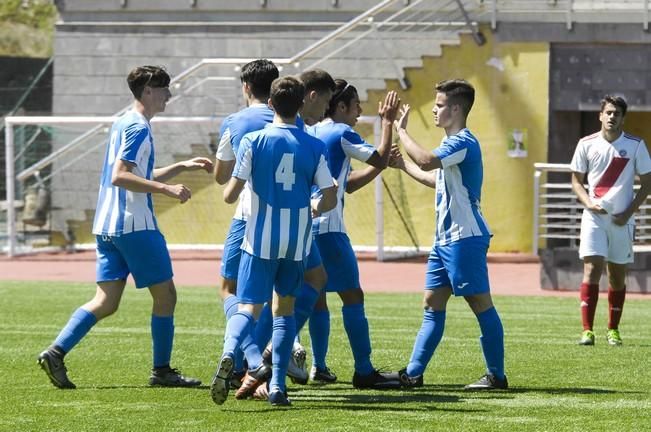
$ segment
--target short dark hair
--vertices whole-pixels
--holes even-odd
[[[603,112],[607,104],[611,104],[618,108],[622,111],[622,116],[625,116],[627,112],[627,102],[623,97],[608,94],[603,97],[601,101],[601,105],[600,112]]]
[[[250,62],[244,65],[241,70],[240,77],[241,82],[248,84],[253,96],[259,99],[268,99],[270,92],[270,88],[273,81],[279,77],[279,71],[275,64],[269,60],[263,59],[259,59]]]
[[[318,94],[328,90],[335,92],[336,87],[335,82],[329,73],[321,69],[313,69],[304,72],[299,75],[299,78],[302,82],[305,88],[305,92],[316,91]]]
[[[347,108],[350,107],[351,102],[355,96],[359,96],[356,88],[343,79],[335,79],[335,83],[336,87],[332,97],[330,101],[329,106],[325,114],[328,118],[335,113],[337,106],[339,102],[343,102]]]
[[[271,85],[270,94],[271,103],[275,112],[282,117],[287,118],[295,116],[302,105],[305,93],[305,88],[302,82],[297,78],[290,76],[286,76],[275,79]]]
[[[168,87],[171,80],[170,76],[163,67],[146,65],[136,67],[128,74],[127,81],[129,88],[136,99],[140,99],[145,86],[163,88]]]
[[[444,93],[448,98],[448,105],[459,105],[462,109],[465,116],[467,116],[473,105],[475,97],[475,89],[470,83],[462,79],[451,79],[442,81],[436,84],[435,90],[440,93]]]

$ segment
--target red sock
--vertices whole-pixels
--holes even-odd
[[[594,318],[598,300],[599,292],[599,284],[590,284],[583,282],[580,287],[581,313],[584,330],[592,330],[593,328]]]
[[[621,290],[613,290],[611,286],[608,290],[609,314],[608,329],[617,329],[621,318],[624,304],[626,291],[625,288]]]

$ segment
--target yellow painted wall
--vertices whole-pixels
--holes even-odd
[[[546,161],[548,118],[548,45],[540,43],[496,43],[486,28],[487,43],[479,48],[470,37],[462,37],[459,46],[446,46],[441,57],[424,59],[423,68],[408,70],[407,76],[413,86],[407,91],[400,90],[397,81],[388,81],[388,89],[399,90],[403,101],[411,104],[412,108],[409,130],[413,137],[429,149],[436,148],[442,137],[442,131],[434,127],[431,111],[434,97],[433,84],[444,79],[461,77],[470,81],[476,88],[476,101],[469,118],[469,127],[479,139],[483,150],[485,176],[482,201],[482,209],[495,235],[491,245],[491,251],[529,251],[531,247],[532,217],[532,190],[533,162]],[[224,205],[221,190],[207,174],[187,173],[174,180],[189,185],[193,191],[193,199],[181,206],[166,197],[157,195],[154,199],[159,224],[169,243],[202,244],[222,244],[234,211],[234,206]],[[402,173],[388,169],[383,175],[392,192],[395,208],[389,195],[384,193],[385,244],[392,246],[409,246],[414,244],[404,225],[412,230],[415,243],[426,248],[431,245],[434,228],[434,191],[418,184]],[[374,185],[370,185],[346,198],[346,223],[353,245],[376,245]],[[512,159],[506,155],[508,132],[514,128],[526,128],[528,132],[528,158]],[[363,107],[366,115],[376,114],[378,99],[384,96],[384,92],[370,92],[368,101]],[[91,219],[78,230],[78,241],[93,241],[92,236],[83,234],[90,232]],[[485,64],[493,56],[504,64],[504,72]],[[357,129],[373,143],[371,126],[361,124]]]
[[[549,45],[545,43],[496,43],[486,29],[487,43],[479,48],[470,37],[462,37],[460,46],[446,46],[441,57],[424,59],[424,67],[406,72],[412,87],[403,92],[396,82],[389,82],[389,88],[399,92],[403,101],[412,106],[409,128],[410,134],[427,149],[436,148],[443,136],[443,131],[434,126],[431,110],[434,97],[434,84],[442,79],[465,78],[476,88],[476,101],[469,117],[468,126],[478,138],[482,146],[484,162],[484,178],[482,209],[494,233],[490,251],[531,251],[533,186],[533,163],[547,161]],[[394,198],[404,200],[402,214],[408,213],[417,235],[419,246],[427,246],[431,243],[434,227],[434,191],[414,182],[402,173],[388,171],[385,176],[394,189]],[[366,229],[357,229],[356,213],[368,212],[368,200],[372,200],[373,188],[369,187],[359,196],[349,196],[346,210],[348,227],[354,244],[372,243],[374,226]],[[392,208],[389,198],[385,197],[387,244],[410,244],[399,217]],[[508,135],[513,128],[527,129],[527,158],[513,159],[507,156]],[[365,114],[375,114],[379,98],[383,97],[384,92],[370,93],[369,101],[364,106]],[[486,64],[493,57],[505,67],[503,71]],[[401,238],[400,243],[395,243],[395,238]]]

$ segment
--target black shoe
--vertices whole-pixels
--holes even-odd
[[[356,371],[353,376],[352,381],[353,386],[358,389],[397,389],[401,387],[401,383],[397,373],[393,373],[381,372],[375,369],[370,375],[359,375]]]
[[[230,388],[232,375],[233,373],[234,360],[232,356],[228,354],[224,354],[221,358],[218,366],[211,381],[210,388],[211,397],[214,403],[221,405],[226,401]]]
[[[152,369],[152,373],[149,379],[149,385],[152,386],[177,387],[195,387],[200,385],[202,381],[192,378],[183,376],[178,369],[173,368],[169,367],[157,368]]]
[[[316,366],[312,366],[310,374],[310,380],[315,381],[322,383],[322,384],[333,383],[337,381],[337,377],[327,366],[323,369],[317,368]]]
[[[499,379],[492,374],[486,374],[477,381],[471,384],[465,386],[464,390],[504,390],[508,389],[508,381],[505,375],[503,379]]]
[[[423,375],[419,375],[415,377],[412,377],[408,375],[405,368],[398,372],[400,381],[402,386],[407,388],[411,388],[422,387],[424,384]]]
[[[62,357],[48,350],[46,350],[39,355],[37,361],[41,368],[43,369],[54,386],[61,389],[74,389],[76,388],[75,384],[70,381],[67,376],[67,371]]]
[[[238,389],[242,384],[242,382],[246,374],[246,369],[244,369],[240,371],[234,371],[232,374],[230,381],[230,388],[233,389]]]

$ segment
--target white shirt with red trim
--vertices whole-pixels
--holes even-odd
[[[618,214],[626,210],[634,198],[634,191],[633,187],[635,175],[641,175],[651,172],[651,160],[646,144],[641,138],[623,133],[613,142],[607,141],[600,132],[583,138],[579,141],[570,165],[572,171],[586,174],[589,188],[589,195],[592,201],[600,206],[610,214]]]

